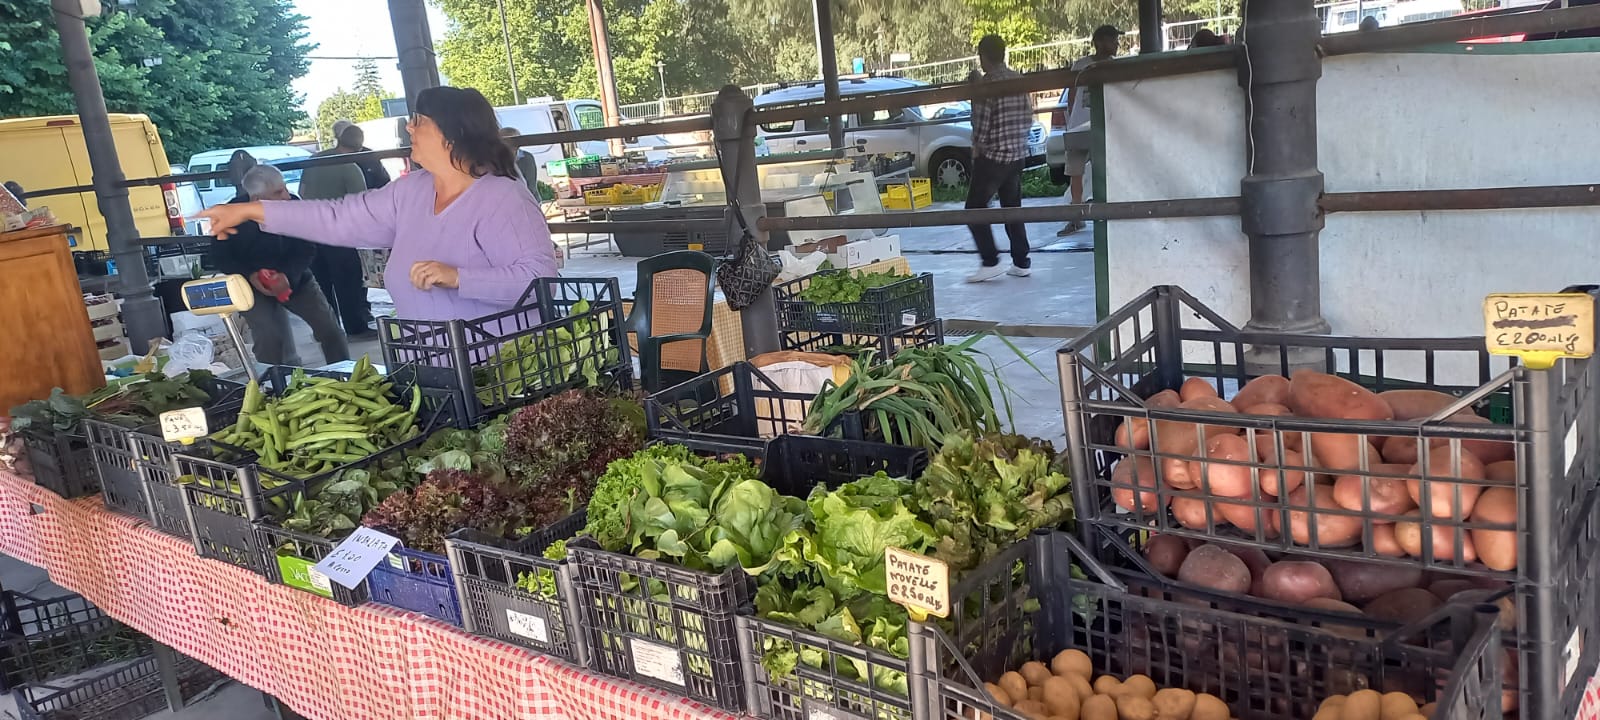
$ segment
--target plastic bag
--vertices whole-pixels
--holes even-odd
[[[163,367],[163,372],[170,377],[192,369],[211,369],[214,353],[214,344],[210,337],[197,330],[190,330],[182,333],[166,348],[167,362]]]
[[[778,252],[782,268],[776,281],[785,282],[805,277],[817,272],[821,265],[828,260],[828,255],[820,251],[814,251],[802,257],[797,257],[788,249]]]

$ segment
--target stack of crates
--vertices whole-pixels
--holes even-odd
[[[890,284],[865,290],[858,301],[846,303],[817,303],[804,300],[801,293],[819,278],[858,270],[827,269],[774,287],[781,345],[786,350],[856,354],[870,350],[882,361],[907,348],[940,344],[944,342],[943,326],[935,311],[933,276],[929,273],[908,276]]]

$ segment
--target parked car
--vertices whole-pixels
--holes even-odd
[[[254,157],[258,162],[277,165],[310,158],[312,153],[302,148],[286,145],[275,145],[211,150],[191,156],[188,166],[191,173],[204,173],[225,169],[233,153],[239,150],[244,150]],[[237,192],[229,178],[219,178],[215,180],[196,181],[195,187],[200,196],[203,207],[224,203],[234,198]],[[302,171],[298,169],[283,170],[285,182],[291,193],[297,192]]]
[[[852,114],[844,117],[847,144],[859,146],[868,154],[910,153],[916,158],[915,171],[945,186],[964,185],[971,177],[971,125],[969,120],[932,123],[919,106],[874,111],[869,114]],[[828,118],[824,114],[799,120],[758,126],[758,135],[775,155],[828,148]],[[757,107],[819,103],[825,95],[822,80],[785,86],[760,95],[754,101]],[[927,83],[896,77],[841,78],[841,96],[847,96],[905,91],[925,87]],[[1038,165],[1044,158],[1045,127],[1035,121],[1029,135],[1030,156],[1028,166]],[[946,104],[933,111],[946,117],[961,117],[962,108],[948,109]],[[964,111],[970,115],[970,104]]]
[[[1070,89],[1063,89],[1057,103],[1060,109],[1052,110],[1046,144],[1046,162],[1052,182],[1060,184],[1067,182],[1065,167],[1068,142],[1088,144],[1089,126],[1087,122],[1074,128],[1066,128],[1066,106]]]

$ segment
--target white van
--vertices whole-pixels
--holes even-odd
[[[1345,2],[1333,5],[1327,9],[1323,33],[1328,34],[1356,31],[1364,18],[1370,16],[1376,18],[1381,26],[1389,26],[1395,24],[1392,6],[1396,3],[1380,0],[1366,0],[1362,2]]]
[[[310,158],[312,153],[302,148],[285,145],[276,145],[210,150],[192,156],[188,164],[189,173],[206,173],[225,169],[233,153],[240,149],[253,156],[258,162],[276,165]],[[195,182],[195,188],[199,193],[203,207],[229,202],[238,194],[228,177],[215,180],[204,180]],[[302,171],[297,169],[283,171],[287,187],[292,193],[297,192]]]
[[[1402,0],[1394,5],[1391,11],[1394,25],[1398,25],[1457,16],[1465,12],[1464,4],[1459,0]]]

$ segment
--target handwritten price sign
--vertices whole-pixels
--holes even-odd
[[[948,567],[944,562],[895,548],[887,548],[885,556],[886,567],[887,593],[891,600],[904,606],[911,612],[914,618],[919,614],[944,618],[949,616],[949,576]]]
[[[366,577],[378,563],[383,561],[397,543],[399,539],[365,527],[359,527],[315,566],[313,570],[325,574],[329,580],[349,589],[355,589]]]
[[[167,442],[186,442],[206,436],[209,432],[207,419],[203,408],[195,407],[164,412],[159,417],[163,438]]]
[[[1586,293],[1564,293],[1560,294],[1496,294],[1488,296],[1484,302],[1485,338],[1488,351],[1494,354],[1519,356],[1528,366],[1538,369],[1549,368],[1558,357],[1585,358],[1594,354],[1595,315],[1594,298]]]

